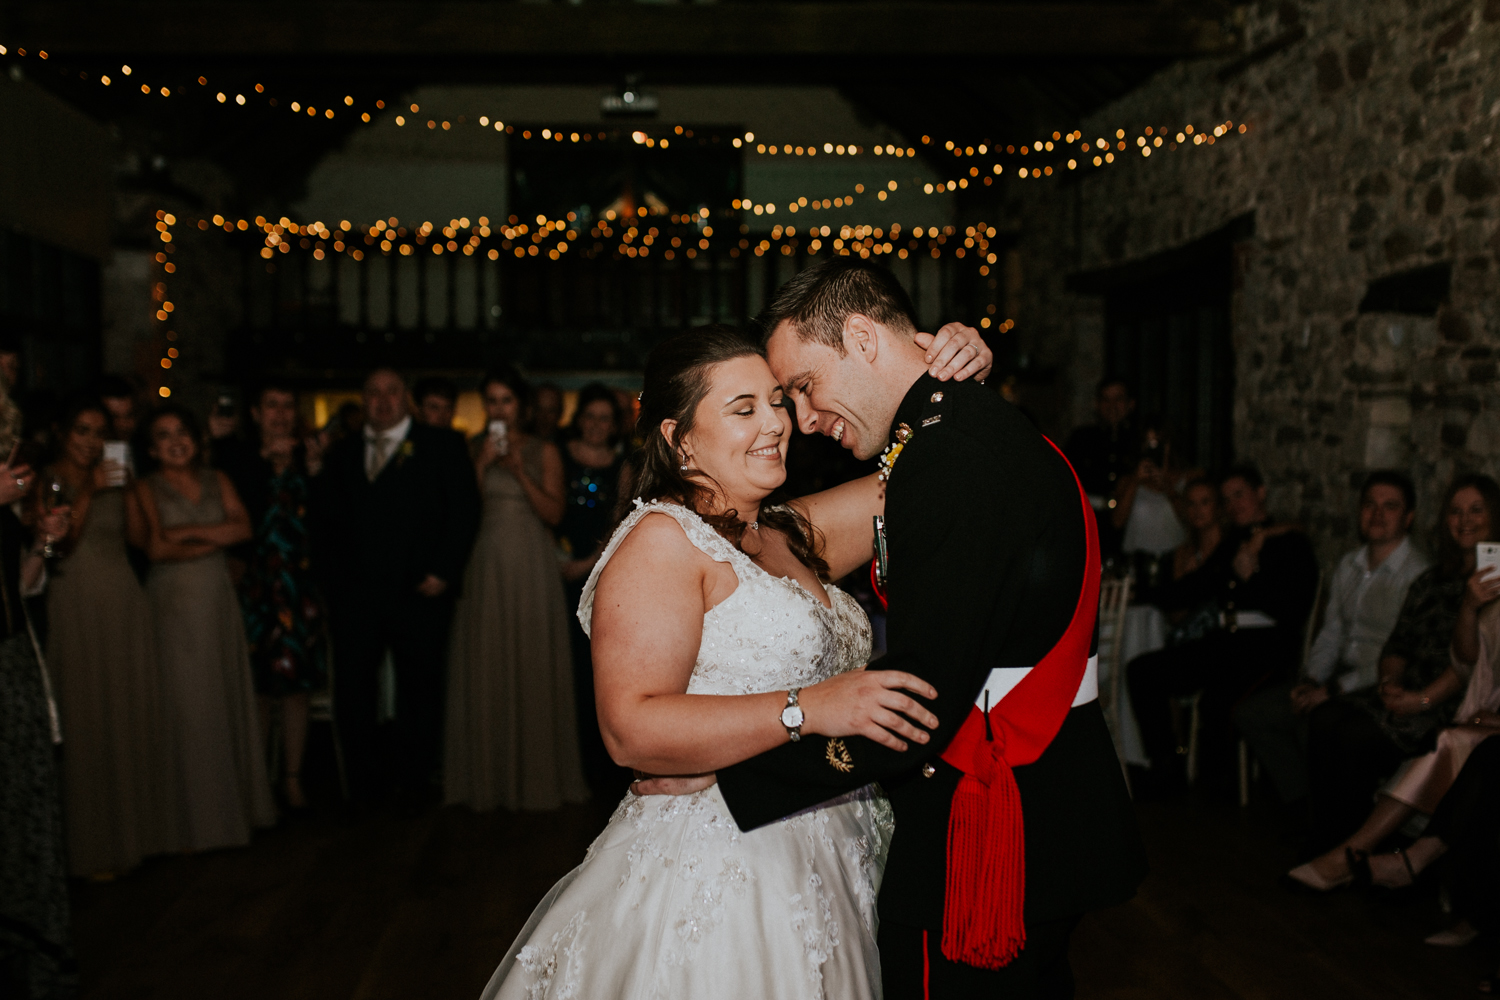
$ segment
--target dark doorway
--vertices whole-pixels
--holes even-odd
[[[1077,290],[1105,296],[1105,368],[1107,376],[1126,380],[1138,397],[1138,413],[1163,415],[1171,422],[1177,453],[1186,463],[1220,471],[1233,461],[1233,405],[1235,378],[1230,314],[1235,244],[1253,234],[1253,217],[1246,217],[1194,243],[1114,269],[1077,276],[1070,283]]]

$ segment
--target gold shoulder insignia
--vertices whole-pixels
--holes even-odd
[[[842,739],[834,738],[828,741],[825,754],[827,762],[836,770],[842,773],[850,773],[853,769],[853,760]]]

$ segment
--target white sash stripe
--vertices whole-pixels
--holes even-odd
[[[991,709],[1002,701],[1030,671],[1031,667],[993,668],[986,682],[976,698],[975,704],[983,710],[986,703],[986,693],[988,693],[988,704]],[[1076,707],[1098,699],[1098,656],[1094,655],[1089,658],[1083,677],[1071,706]]]

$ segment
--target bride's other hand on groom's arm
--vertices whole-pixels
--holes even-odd
[[[916,334],[915,344],[924,350],[929,374],[941,380],[963,381],[972,377],[983,382],[990,374],[994,359],[993,353],[978,330],[957,322],[951,322],[942,327],[936,335],[920,332]]]
[[[929,730],[937,728],[938,718],[900,689],[907,689],[929,700],[936,699],[937,691],[922,679],[901,671],[869,671],[861,669],[849,671],[801,690],[798,701],[804,712],[803,735],[838,737],[860,735],[898,751],[906,751],[909,740],[923,745],[930,741]],[[700,791],[716,783],[716,775],[653,776],[637,770],[630,789],[637,795],[685,795]]]

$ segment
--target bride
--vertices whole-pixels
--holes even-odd
[[[757,349],[732,331],[709,330],[676,336],[655,348],[646,367],[640,424],[648,432],[638,462],[636,506],[620,524],[586,584],[578,614],[593,642],[597,705],[605,743],[616,762],[652,774],[708,774],[803,736],[865,736],[902,751],[938,721],[903,691],[934,698],[931,686],[909,673],[861,670],[871,651],[869,621],[853,598],[829,584],[872,559],[872,517],[884,507],[874,475],[791,503],[776,503],[792,427],[781,388]],[[544,897],[486,987],[485,999],[879,997],[875,901],[894,824],[885,799],[873,785],[746,834],[739,831],[715,784],[685,796],[626,796],[581,863]]]

